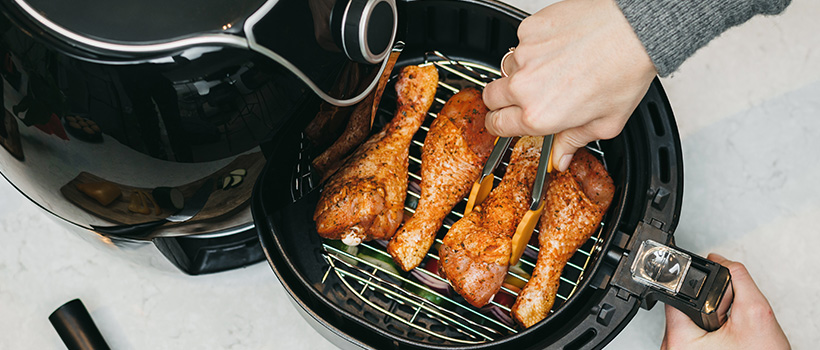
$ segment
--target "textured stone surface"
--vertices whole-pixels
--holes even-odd
[[[662,81],[675,111],[683,140],[685,171],[684,206],[676,236],[678,245],[701,255],[713,251],[744,262],[769,300],[795,349],[815,348],[820,330],[816,317],[820,312],[820,280],[812,257],[820,243],[816,221],[820,214],[820,160],[820,36],[809,34],[820,32],[820,2],[796,0],[780,17],[757,18],[728,31],[695,54],[679,71]],[[102,249],[62,227],[2,180],[0,186],[0,312],[0,349],[58,349],[63,345],[46,318],[55,308],[74,298],[81,298],[113,349],[330,349],[334,347],[303,321],[266,263],[215,275],[190,277],[174,271],[160,256],[141,263]],[[663,336],[663,308],[660,304],[651,311],[642,310],[608,348],[617,349],[658,349]],[[515,5],[532,13],[549,2],[534,0],[510,0]]]

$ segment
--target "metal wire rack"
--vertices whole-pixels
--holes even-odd
[[[352,254],[329,242],[324,242],[322,255],[328,265],[322,283],[333,273],[351,293],[363,303],[380,312],[385,318],[403,325],[437,341],[458,344],[478,344],[499,339],[521,331],[509,320],[498,317],[498,313],[487,312],[489,308],[497,308],[507,315],[511,312],[509,306],[492,299],[489,305],[480,309],[472,306],[454,292],[437,291],[418,281],[412,274],[421,274],[443,283],[450,283],[445,279],[423,267],[429,259],[439,260],[436,249],[432,249],[413,273],[403,272],[384,264],[375,263],[370,259],[365,259],[359,254]],[[433,64],[439,69],[440,75],[439,87],[434,105],[428,113],[428,117],[411,144],[409,173],[410,181],[420,181],[421,151],[430,124],[447,100],[462,88],[469,86],[483,87],[488,82],[500,77],[500,71],[478,63],[453,60],[434,50],[425,55],[425,64]],[[603,231],[603,222],[598,230],[572,257],[562,273],[556,301],[551,313],[561,307],[576,291],[585,274],[586,269],[600,251]],[[294,197],[318,184],[311,178],[309,162],[301,162],[293,177]],[[532,271],[539,247],[528,245],[520,264],[524,269],[510,270],[507,277],[516,279],[524,283],[528,281],[526,270]],[[466,198],[447,217],[435,241],[438,246],[453,223],[462,217]],[[383,244],[365,241],[357,249],[365,249],[386,261],[391,260]],[[409,185],[405,210],[412,215],[420,195],[419,189]],[[603,152],[597,143],[586,147],[603,161]],[[501,162],[494,181],[498,183],[508,162]],[[517,291],[502,285],[501,292],[517,297]],[[393,111],[383,111],[391,117]],[[537,237],[537,229],[532,237]]]

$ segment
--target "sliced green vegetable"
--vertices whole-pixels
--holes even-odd
[[[248,172],[244,169],[240,169],[242,168],[234,170],[229,173],[231,175],[241,176],[245,176],[247,173]]]
[[[230,186],[232,188],[237,186],[242,183],[244,177],[236,175],[233,175],[231,176],[232,180]]]
[[[357,256],[357,257],[374,265],[380,268],[384,271],[391,274],[395,275],[399,275],[399,268],[395,263],[390,256],[384,253],[365,246],[362,246]]]
[[[523,280],[522,279],[515,276],[509,275],[508,274],[505,278],[503,283],[511,285],[517,288],[518,290],[523,289],[527,282],[527,281]],[[530,279],[525,276],[518,275],[522,277],[523,278],[527,278],[527,280],[529,280]]]
[[[356,246],[349,246],[345,244],[340,240],[335,240],[325,239],[324,243],[333,248],[350,255],[354,257],[348,256],[344,254],[335,254],[340,258],[346,262],[352,265],[357,265],[358,261],[354,258],[357,254],[360,249]],[[336,252],[331,251],[332,254]]]
[[[436,293],[429,291],[412,284],[408,283],[404,285],[406,290],[423,298],[426,299],[436,305],[441,305],[444,301],[444,299]]]
[[[510,266],[509,271],[520,276],[529,280],[532,273],[533,268],[523,263],[523,260],[519,260],[517,264],[512,266]]]
[[[228,175],[224,177],[223,176],[221,188],[225,190],[236,187],[242,183],[244,179],[244,176],[238,175]]]

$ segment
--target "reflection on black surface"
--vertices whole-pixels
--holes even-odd
[[[156,187],[168,186],[180,189],[187,198],[202,180],[219,180],[238,168],[248,171],[244,182],[227,190],[218,189],[212,197],[216,201],[200,213],[207,219],[191,220],[190,227],[174,233],[205,233],[249,224],[252,219],[246,209],[255,178],[265,161],[260,152],[260,144],[298,108],[307,95],[305,85],[288,71],[269,59],[248,50],[214,49],[189,60],[179,55],[163,62],[134,65],[110,65],[79,60],[49,49],[15,27],[1,26],[8,29],[0,37],[5,108],[0,139],[6,151],[0,152],[0,172],[33,201],[57,216],[81,226],[141,221],[166,217],[174,212],[167,210],[147,216],[127,211],[130,197],[138,190],[150,193]],[[107,180],[122,189],[122,196],[112,203],[104,205],[77,191],[77,184]],[[26,149],[26,162],[19,161],[14,151]],[[46,102],[23,106],[26,99]],[[16,134],[19,147],[10,146]]]
[[[317,109],[318,99],[297,76],[270,58],[246,49],[210,46],[199,47],[162,57],[133,57],[120,52],[117,57],[96,56],[77,59],[87,53],[82,47],[60,46],[60,52],[31,36],[44,33],[37,23],[22,22],[17,24],[35,27],[20,30],[0,14],[0,70],[5,88],[2,92],[6,116],[0,130],[0,140],[7,152],[0,152],[0,172],[29,198],[56,216],[83,227],[148,220],[148,216],[136,216],[126,208],[134,191],[150,192],[157,187],[174,187],[188,197],[197,185],[209,179],[223,179],[234,170],[248,171],[243,182],[215,191],[210,200],[217,200],[198,215],[208,215],[183,234],[212,232],[249,224],[252,220],[247,205],[255,179],[264,164],[261,145],[293,115],[306,107]],[[326,91],[331,89],[346,64],[352,69],[342,78],[348,82],[333,90],[336,98],[350,95],[364,77],[374,78],[378,65],[353,65],[339,50],[328,31],[329,15],[337,0],[279,0],[272,12],[252,28],[258,42],[289,60]],[[105,181],[114,184],[123,192],[115,201],[105,205],[77,190],[77,185]],[[125,43],[159,38],[163,32],[177,38],[184,25],[165,32],[160,28],[148,34],[127,26],[116,34]],[[224,13],[232,20],[248,14],[261,2],[248,0]],[[94,21],[75,26],[84,34],[94,33]],[[221,14],[212,16],[204,31],[214,23],[223,26]],[[165,210],[151,213],[151,219],[166,217],[173,211]],[[239,34],[241,25],[220,33]],[[7,140],[17,140],[18,147],[9,147]],[[13,11],[13,5],[0,5],[4,11]],[[26,162],[18,160],[25,148]]]
[[[324,91],[335,98],[341,98],[331,90],[340,71],[349,60],[339,49],[329,29],[330,13],[326,12],[334,6],[337,1],[329,0],[280,0],[272,11],[252,29],[259,44],[270,49],[293,64],[305,74]],[[380,65],[361,65],[362,77],[370,76],[371,71],[379,69]]]
[[[312,18],[314,34],[315,39],[319,46],[329,52],[341,52],[341,51],[334,41],[333,35],[331,33],[330,24],[331,12],[337,2],[336,0],[307,0]]]
[[[158,159],[182,162],[201,162],[223,159],[252,149],[283,121],[284,117],[305,91],[303,86],[288,72],[249,52],[220,52],[205,54],[197,61],[182,60],[175,64],[149,64],[114,66],[105,66],[62,57],[58,73],[61,88],[69,102],[68,115],[77,115],[95,121],[106,135],[136,151]]]
[[[241,28],[244,19],[258,9],[266,1],[262,0],[199,0],[195,2],[179,0],[151,0],[129,1],[91,0],[26,0],[34,9],[64,28],[99,40],[147,42],[166,41],[191,36],[192,33],[205,32],[219,32],[224,25],[231,23],[236,28]]]
[[[183,162],[192,162],[192,151],[183,138],[183,133],[176,93],[171,82],[157,71],[153,66],[141,64],[121,67],[118,72],[125,92],[130,99],[132,110],[148,154],[156,158],[165,159],[172,159]],[[164,126],[172,154],[163,153],[160,124]]]
[[[8,111],[0,111],[0,145],[11,155],[18,161],[24,161],[24,154],[19,135],[18,125],[16,120]]]

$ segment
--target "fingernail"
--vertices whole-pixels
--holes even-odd
[[[567,170],[571,162],[573,155],[571,154],[566,154],[561,157],[559,162],[558,169],[561,172]]]

